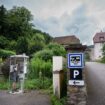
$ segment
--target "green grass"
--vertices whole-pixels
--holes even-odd
[[[26,80],[25,83],[25,87],[24,88],[28,90],[41,89],[48,89],[52,84],[52,80],[48,78],[43,78],[45,79],[38,79]],[[5,81],[4,80],[0,81],[0,90],[7,90],[8,89],[10,85],[9,81]]]
[[[39,79],[26,80],[25,85],[25,89],[30,89],[28,90],[33,89],[48,89],[52,84],[52,80],[48,78],[41,79],[37,78]]]
[[[0,81],[0,90],[7,90],[9,86],[9,82]]]

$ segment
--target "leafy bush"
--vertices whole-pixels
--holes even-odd
[[[2,58],[6,58],[12,55],[15,55],[15,52],[7,50],[0,49],[0,57]]]
[[[51,77],[52,75],[52,58],[54,55],[59,56],[57,55],[61,56],[65,56],[66,55],[66,51],[65,51],[64,47],[63,47],[60,45],[55,43],[51,43],[45,47],[45,49],[34,54],[32,59],[31,60],[30,64],[29,77],[33,79],[34,78],[38,78],[40,70],[42,72],[42,76]]]
[[[9,71],[10,67],[9,69],[10,65],[10,60],[8,59],[6,59],[4,63],[3,61],[3,64],[1,66],[1,70],[6,80],[9,76]]]
[[[9,59],[6,59],[7,58],[12,55],[15,55],[15,52],[7,50],[0,49],[0,58],[2,58],[0,62],[0,63],[3,62],[2,65],[1,66],[1,70],[5,78],[8,78],[9,74],[9,66],[10,64]],[[4,59],[6,60],[4,61],[3,61]]]
[[[52,58],[54,55],[59,56],[65,56],[66,54],[66,52],[64,48],[60,45],[54,43],[50,43],[49,45],[45,47],[45,49],[34,54],[32,59],[30,61],[28,76],[29,79],[33,79],[32,80],[28,80],[26,83],[25,87],[28,89],[48,89],[49,87],[50,85],[51,87],[52,81],[51,83],[52,71]],[[54,101],[53,99],[53,105],[64,105],[62,104],[64,100],[62,99],[59,103],[58,99],[54,98],[53,97]],[[63,90],[65,88],[64,86]],[[46,78],[47,76],[47,80]]]
[[[34,78],[38,78],[39,76],[39,72],[41,72],[43,77],[51,77],[52,73],[52,66],[51,61],[49,61],[45,62],[44,60],[37,58],[33,58],[32,60],[31,58],[29,69],[30,67],[30,69],[28,73],[29,78],[34,79]]]
[[[37,40],[34,41],[30,40],[29,47],[29,55],[31,55],[36,52],[42,50],[44,46],[44,43],[40,43],[40,41],[35,41]]]
[[[28,39],[29,45],[29,54],[32,55],[34,53],[43,49],[45,45],[45,39],[43,35],[44,34],[38,33],[34,33],[33,36],[32,36]]]
[[[34,54],[35,59],[36,58],[39,58],[45,61],[51,60],[53,55],[53,52],[51,50],[47,50],[45,49],[43,50],[38,52]]]
[[[53,55],[60,56],[64,56],[65,58],[66,52],[63,46],[56,43],[51,43],[45,47],[47,48],[45,49],[51,50],[53,53]]]

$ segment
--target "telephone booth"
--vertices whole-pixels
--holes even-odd
[[[9,89],[11,92],[12,88],[12,83],[11,78],[15,78],[11,76],[11,73],[15,71],[13,70],[16,70],[16,74],[17,76],[15,81],[16,83],[16,88],[17,90],[13,93],[23,93],[24,91],[24,84],[27,72],[28,61],[29,57],[24,54],[22,55],[16,55],[10,56],[10,73],[9,77],[10,85],[10,89]]]

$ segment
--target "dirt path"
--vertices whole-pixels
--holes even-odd
[[[33,91],[22,94],[13,94],[15,95],[10,94],[6,91],[1,91],[0,89],[0,105],[51,105],[50,98],[48,95],[46,95],[39,91]]]

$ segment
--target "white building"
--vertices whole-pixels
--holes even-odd
[[[99,32],[101,33],[96,33],[96,34],[93,39],[94,45],[94,60],[98,60],[102,58],[102,49],[103,45],[105,42],[105,32]]]

